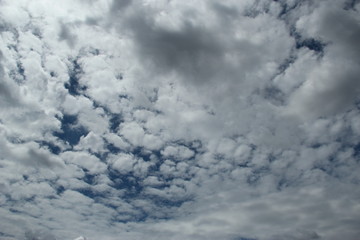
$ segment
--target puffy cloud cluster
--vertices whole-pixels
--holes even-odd
[[[111,0],[73,1],[67,0],[56,6],[51,1],[3,0],[0,4],[0,207],[0,239],[99,239],[103,240],[126,239],[241,239],[276,240],[334,239],[355,240],[359,235],[359,192],[360,126],[359,98],[360,54],[358,44],[360,37],[359,4],[355,1],[323,0],[315,2],[306,0],[250,1]]]

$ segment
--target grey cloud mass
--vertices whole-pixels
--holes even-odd
[[[59,40],[61,41],[65,40],[70,47],[73,47],[75,43],[76,39],[76,36],[73,34],[71,32],[68,26],[66,26],[63,22],[61,25],[61,29],[59,35]]]
[[[359,1],[335,0],[306,1],[302,0],[255,1],[151,0],[63,0],[59,6],[50,1],[18,1],[2,0],[0,7],[0,240],[68,239],[79,240],[135,240],[139,239],[250,240],[357,240],[360,235],[360,176],[360,101],[360,51],[358,42],[360,38]]]

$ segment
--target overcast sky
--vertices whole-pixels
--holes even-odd
[[[0,240],[185,240],[340,240],[359,240],[360,232],[360,3],[356,0],[114,0],[0,0]]]

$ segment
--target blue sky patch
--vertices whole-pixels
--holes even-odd
[[[77,125],[77,116],[75,115],[64,115],[61,119],[61,128],[62,132],[55,132],[54,135],[64,141],[68,142],[69,144],[73,146],[77,144],[80,140],[81,137],[86,135],[88,132],[84,127],[80,126]]]

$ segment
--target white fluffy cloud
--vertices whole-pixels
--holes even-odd
[[[107,240],[122,239],[239,239],[276,240],[334,239],[356,240],[359,235],[359,159],[360,155],[359,68],[359,4],[355,1],[322,0],[317,2],[297,0],[261,1],[203,1],[121,0],[63,1],[59,6],[47,0],[35,1],[24,0],[13,1],[0,1],[0,183],[0,240],[43,239]]]

